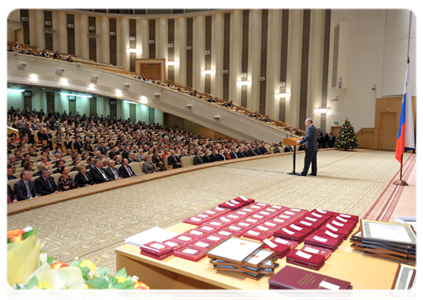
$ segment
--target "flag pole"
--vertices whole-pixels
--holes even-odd
[[[392,183],[395,185],[402,186],[408,186],[408,183],[402,179],[403,172],[403,154],[401,154],[400,174],[400,179]],[[410,9],[409,27],[408,39],[407,58],[407,63],[408,65],[410,61],[409,58],[409,51],[410,43],[411,25],[412,12]]]

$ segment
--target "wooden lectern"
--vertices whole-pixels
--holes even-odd
[[[295,173],[296,159],[296,146],[297,146],[296,142],[302,140],[299,138],[292,137],[290,138],[284,138],[283,143],[285,145],[294,146],[293,161],[293,171],[292,173],[288,173],[288,175],[297,175],[296,171]]]

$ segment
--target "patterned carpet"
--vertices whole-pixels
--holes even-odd
[[[378,196],[388,181],[398,170],[398,165],[393,152],[362,150],[356,150],[352,152],[326,151],[318,153],[318,177],[301,177],[288,175],[292,170],[292,156],[277,156],[204,169],[151,181],[136,185],[55,204],[10,216],[7,220],[8,229],[23,228],[29,225],[38,229],[39,238],[46,243],[43,249],[49,255],[69,263],[76,257],[93,260],[97,266],[106,266],[115,271],[115,249],[124,243],[124,239],[154,226],[167,227],[176,223],[187,217],[215,206],[219,203],[229,200],[241,195],[266,203],[309,209],[318,208],[351,214],[362,215]],[[305,154],[297,154],[296,172],[301,171]],[[408,154],[404,154],[404,160],[408,159]]]

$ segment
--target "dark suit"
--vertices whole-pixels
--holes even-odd
[[[214,154],[212,153],[209,157],[211,162],[219,161],[220,159],[219,160],[219,156],[218,154]]]
[[[231,151],[230,154],[231,159],[238,159],[239,158],[238,153],[236,153],[233,151]]]
[[[58,188],[55,182],[53,177],[51,177],[51,176],[46,179],[43,177],[41,176],[35,180],[35,184],[38,194],[42,196],[51,194],[56,191],[58,191]],[[46,181],[47,179],[50,183],[50,185]]]
[[[114,168],[108,167],[104,169],[103,169],[110,180],[114,180],[116,179],[115,174],[114,172],[115,171],[117,176],[120,178],[121,178],[121,176],[118,171]],[[114,169],[114,171],[112,170]]]
[[[201,157],[197,155],[196,155],[193,160],[193,164],[195,165],[199,164],[203,164],[204,163]]]
[[[210,156],[204,155],[203,154],[202,159],[204,163],[208,163],[212,162]]]
[[[178,157],[170,155],[167,159],[168,159],[168,165],[172,165],[174,169],[182,167],[180,166],[182,165],[177,165],[177,163],[180,163],[180,159]]]
[[[237,153],[236,151],[236,155],[239,157],[237,158],[242,158],[246,157],[242,151],[238,151]]]
[[[249,157],[250,156],[254,156],[259,155],[252,149],[247,151]]]
[[[135,174],[132,169],[131,166],[127,165],[126,168],[124,167],[126,166],[122,165],[119,169],[119,173],[121,174],[122,178],[127,178],[135,176]],[[132,176],[131,173],[130,175],[127,169],[126,169],[127,168],[132,172]]]
[[[19,180],[19,181],[15,183],[14,187],[14,191],[16,195],[16,197],[18,201],[25,200],[30,198],[27,192],[27,189],[25,184],[23,180]],[[38,194],[36,190],[35,183],[34,181],[29,180],[28,185],[29,183],[29,189],[31,194],[33,198],[36,197],[38,197]]]
[[[312,124],[307,128],[306,135],[303,139],[302,139],[300,143],[305,145],[305,153],[304,168],[302,172],[301,171],[301,175],[307,175],[310,165],[311,162],[312,166],[312,170],[311,174],[316,176],[317,172],[317,157],[316,157],[318,149],[317,140],[317,131],[313,124]]]
[[[82,152],[83,147],[83,143],[81,142],[75,142],[74,145],[74,149],[77,150],[77,151],[80,155]]]
[[[101,183],[105,182],[110,181],[104,170],[100,169],[100,170],[96,167],[95,167],[90,170],[90,173],[95,184],[96,183]],[[102,172],[104,172],[103,174],[105,175],[106,179],[102,174]]]
[[[67,150],[68,149],[72,149],[72,143],[74,142],[70,141],[69,142],[65,141],[64,144]]]
[[[100,150],[101,154],[106,155],[107,149],[106,147],[99,147],[98,150],[99,152]]]
[[[264,146],[260,146],[262,147],[259,147],[259,152],[260,150],[261,154],[267,154],[268,152],[268,151]]]
[[[91,172],[87,172],[86,171],[85,176],[81,173],[80,172],[75,176],[74,183],[79,187],[83,187],[87,184],[93,185],[94,183],[94,182],[90,173]]]
[[[245,150],[241,152],[244,154],[244,157],[249,157],[250,156],[247,150]]]

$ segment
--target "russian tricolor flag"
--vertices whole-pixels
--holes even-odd
[[[405,80],[404,94],[403,96],[398,135],[396,149],[396,153],[395,158],[402,164],[402,154],[407,151],[415,149],[414,128],[413,117],[412,102],[410,89],[409,82],[409,63],[407,66]]]

